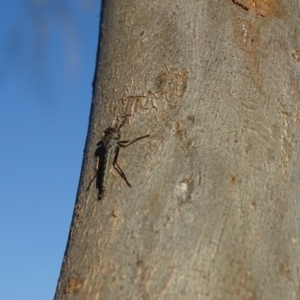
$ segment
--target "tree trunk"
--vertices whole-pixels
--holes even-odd
[[[67,247],[56,293],[55,299],[99,299],[104,300],[131,299],[203,299],[207,300],[300,299],[299,277],[300,255],[299,200],[300,196],[299,125],[300,90],[299,77],[300,46],[299,35],[299,1],[251,0],[203,1],[166,0],[162,1],[110,0],[103,3],[102,32],[94,84],[94,92],[89,129],[77,199]],[[109,127],[118,128],[123,121],[121,140],[131,140],[147,134],[152,135],[120,150],[118,161],[132,187],[111,167],[104,196],[99,201],[96,180],[89,186],[95,172],[97,142],[102,138],[104,130]]]

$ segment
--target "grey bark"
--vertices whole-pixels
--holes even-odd
[[[69,239],[57,289],[55,299],[99,299],[103,300],[128,299],[203,299],[207,300],[300,299],[299,276],[300,256],[299,199],[300,195],[299,124],[300,91],[299,76],[300,45],[299,36],[299,1],[249,1],[245,0],[223,1],[212,0],[202,1],[167,0],[162,1],[110,0],[103,3],[102,36],[95,77],[94,90],[89,129],[80,182]],[[122,178],[112,169],[108,180],[107,194],[98,202],[95,184],[87,191],[87,187],[94,173],[96,145],[107,127],[118,125],[124,115],[130,116],[121,130],[123,139],[129,140],[148,133],[152,136],[120,150],[119,162],[132,186],[128,187]]]

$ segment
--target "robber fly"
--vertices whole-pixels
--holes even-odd
[[[101,141],[97,145],[98,147],[95,153],[95,155],[98,159],[97,171],[95,175],[87,188],[89,189],[93,181],[96,179],[96,186],[98,190],[98,200],[101,200],[105,194],[109,173],[112,165],[118,173],[124,180],[129,187],[132,187],[118,163],[118,158],[120,147],[127,147],[137,141],[150,136],[149,134],[144,136],[139,137],[131,141],[120,140],[121,137],[120,130],[124,123],[126,118],[118,128],[109,127],[104,131],[104,135]]]

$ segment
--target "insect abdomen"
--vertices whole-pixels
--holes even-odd
[[[103,162],[101,163],[100,170],[101,173],[99,177],[100,182],[98,184],[99,193],[98,195],[98,199],[101,200],[105,193],[109,174],[111,168],[116,154],[117,149],[119,148],[118,143],[119,138],[117,134],[113,132],[109,132],[104,136],[103,140],[105,151],[103,159]]]

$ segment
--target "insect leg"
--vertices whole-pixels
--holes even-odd
[[[125,123],[127,119],[130,115],[124,115],[126,116],[121,116],[124,118],[121,124],[117,127],[117,131],[118,131],[122,128]]]
[[[93,177],[88,185],[87,190],[88,191],[90,189],[91,185],[96,178],[98,174],[98,172],[96,172],[96,173]]]
[[[139,140],[150,136],[149,133],[148,135],[142,136],[135,139],[131,141],[119,141],[118,144],[120,147],[126,147],[134,143]]]
[[[96,178],[97,178],[99,171],[99,158],[98,156],[96,160],[95,171],[96,171],[89,184],[88,183],[87,191],[90,189],[91,185]]]
[[[113,163],[113,165],[115,169],[119,174],[125,181],[130,188],[131,186],[131,185],[128,181],[126,177],[124,172],[122,170],[117,161],[119,153],[119,147],[116,151],[115,157]]]

